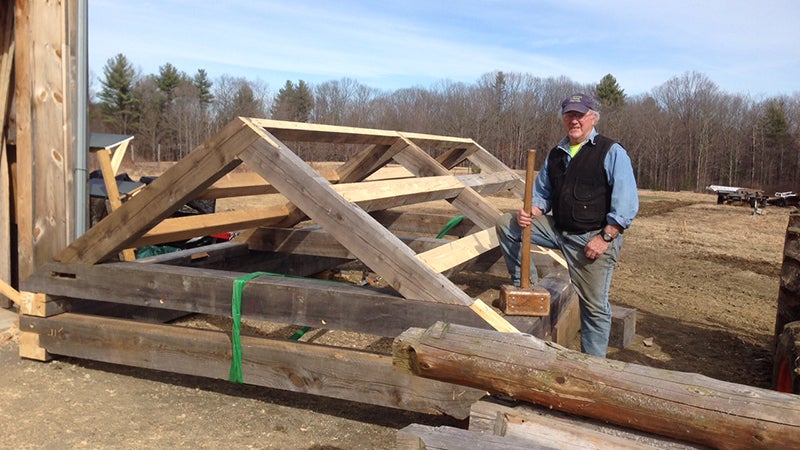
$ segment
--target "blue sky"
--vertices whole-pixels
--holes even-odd
[[[160,66],[168,62],[190,75],[203,68],[213,80],[222,74],[262,81],[275,92],[288,80],[316,83],[347,78],[375,88],[392,90],[409,87],[427,88],[442,80],[473,84],[485,73],[497,71],[528,73],[537,77],[565,76],[579,83],[595,83],[610,72],[628,94],[644,93],[687,71],[701,72],[724,91],[734,94],[748,94],[756,98],[800,92],[800,39],[796,31],[800,10],[796,0],[673,0],[669,1],[523,0],[402,1],[316,0],[161,0],[155,1],[89,0],[89,37],[90,71],[101,77],[106,60],[121,52],[144,74],[157,73]]]

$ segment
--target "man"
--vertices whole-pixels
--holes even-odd
[[[539,246],[561,250],[567,262],[570,277],[580,299],[581,350],[585,353],[605,358],[611,326],[611,310],[608,296],[613,272],[622,244],[622,233],[631,225],[639,206],[637,188],[629,156],[621,145],[595,131],[599,116],[597,104],[591,96],[579,93],[567,97],[561,104],[561,117],[566,135],[557,146],[550,151],[535,181],[530,216],[522,208],[516,213],[506,213],[499,218],[496,227],[506,264],[514,284],[519,285],[520,277],[522,229],[531,225],[531,242]],[[530,275],[534,284],[539,278],[532,262]]]

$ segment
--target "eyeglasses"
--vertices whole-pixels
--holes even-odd
[[[578,120],[582,122],[593,116],[592,115],[592,111],[587,111],[586,113],[582,113],[575,111],[569,111],[571,112],[563,113],[562,118],[566,121]]]

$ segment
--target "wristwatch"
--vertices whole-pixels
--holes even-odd
[[[612,242],[615,238],[615,236],[614,236],[609,233],[605,231],[602,231],[601,235],[603,240],[606,242]]]

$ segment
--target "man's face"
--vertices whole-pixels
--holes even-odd
[[[562,120],[571,145],[579,144],[585,141],[596,123],[596,114],[591,110],[584,114],[576,111],[568,112],[562,115]]]

